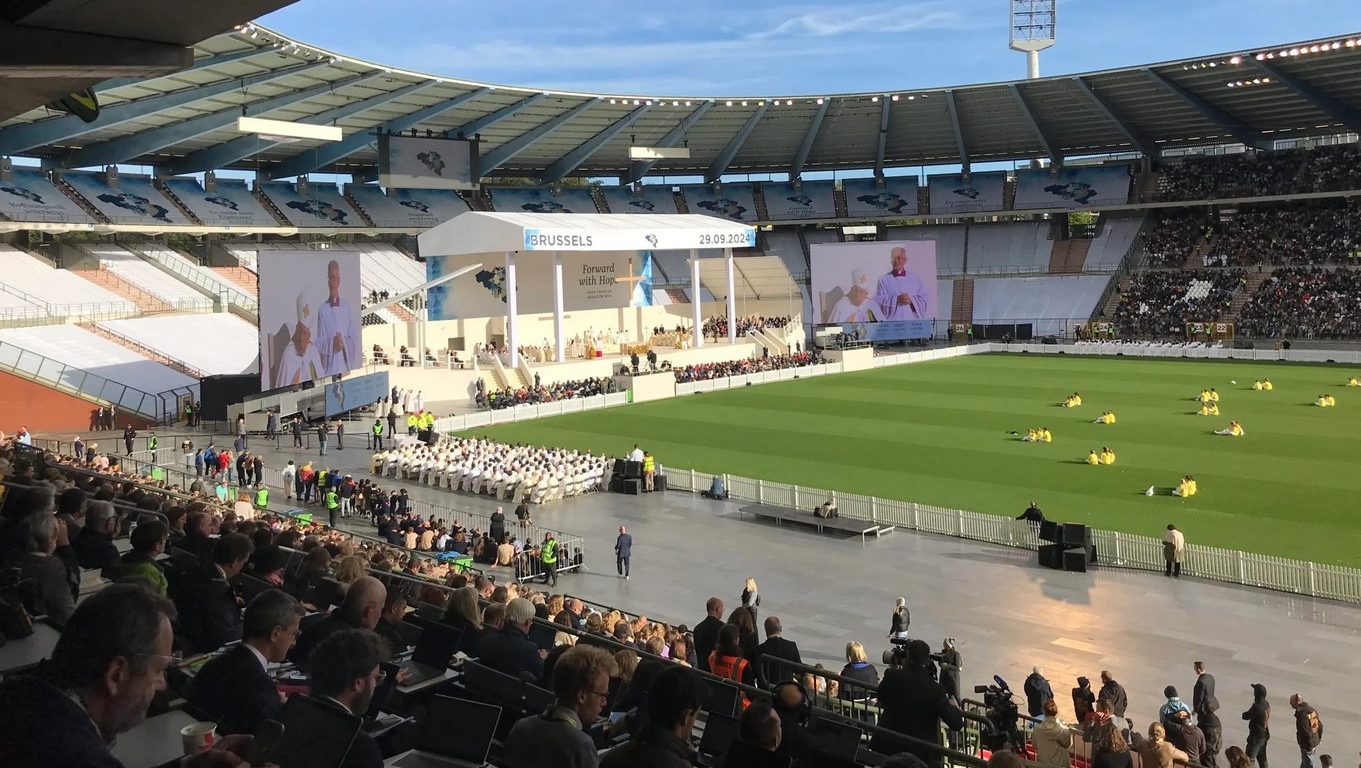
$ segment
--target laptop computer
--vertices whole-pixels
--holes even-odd
[[[815,717],[807,728],[819,743],[819,750],[822,754],[840,761],[847,761],[855,763],[863,734],[862,730],[854,725],[824,718]]]
[[[447,696],[434,696],[424,717],[420,719],[414,749],[391,758],[383,765],[395,768],[479,768],[486,764],[501,712],[500,707]]]
[[[368,709],[363,718],[363,730],[370,732],[386,727],[389,723],[381,719],[388,707],[397,685],[397,673],[401,668],[398,664],[390,662],[380,664],[380,669],[385,675],[382,683],[376,688]]]
[[[361,719],[327,701],[304,695],[293,695],[275,719],[284,726],[285,737],[275,741],[267,756],[267,762],[282,768],[335,768],[343,763],[361,726]]]
[[[401,669],[409,672],[409,677],[403,684],[408,686],[418,684],[444,675],[461,642],[462,630],[437,622],[430,622],[422,631],[410,658],[399,662]]]
[[[721,764],[722,757],[736,738],[739,730],[739,722],[737,718],[710,712],[706,717],[703,732],[698,747],[699,765],[715,768]]]
[[[709,679],[705,679],[706,693],[703,704],[703,710],[708,713],[730,716],[735,715],[738,700],[739,690],[736,686],[722,683]]]
[[[546,651],[551,651],[554,647],[556,636],[558,630],[552,625],[535,622],[530,627],[528,634],[528,639],[532,642],[540,649]]]

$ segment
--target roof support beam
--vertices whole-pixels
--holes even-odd
[[[460,133],[466,138],[472,138],[478,133],[498,123],[547,98],[548,94],[544,93],[537,93],[476,119],[458,128],[452,129],[446,132],[446,137],[457,137]]]
[[[1155,142],[1118,111],[1116,107],[1087,83],[1082,77],[1074,76],[1070,80],[1080,95],[1087,99],[1096,111],[1103,116],[1125,136],[1131,144],[1147,157],[1154,160],[1160,158],[1160,149]]]
[[[881,100],[881,110],[878,133],[876,139],[876,157],[874,169],[874,176],[881,179],[884,174],[884,160],[886,152],[888,133],[890,125],[891,107],[892,99],[885,95]]]
[[[1343,125],[1351,132],[1361,133],[1361,112],[1335,98],[1324,93],[1314,86],[1282,71],[1279,67],[1272,62],[1257,60],[1253,57],[1244,57],[1245,62],[1250,62],[1276,81],[1291,90],[1337,122]]]
[[[962,167],[962,174],[967,176],[970,171],[970,159],[964,135],[958,113],[955,97],[953,90],[946,90],[944,94],[948,112]]]
[[[158,111],[172,109],[258,84],[323,66],[323,62],[308,62],[240,79],[228,80],[204,86],[189,87],[165,94],[119,103],[102,108],[99,118],[93,123],[86,123],[71,114],[31,123],[0,129],[0,155],[17,154],[33,148],[66,141],[93,131],[118,125]]]
[[[54,163],[61,168],[97,167],[125,162],[192,138],[227,128],[235,123],[243,111],[238,106],[230,108],[159,128],[140,132],[90,145],[69,154]],[[383,72],[370,72],[296,91],[244,105],[252,116],[257,116],[323,95],[344,87],[385,76]]]
[[[545,185],[554,183],[569,175],[637,119],[651,110],[651,106],[645,103],[609,126],[548,167],[538,179],[538,184]]]
[[[830,104],[830,99],[822,98],[806,132],[803,140],[791,164],[790,176],[791,180],[799,178],[814,145]]]
[[[703,102],[690,114],[653,146],[659,148],[668,148],[673,147],[682,140],[688,131],[713,107],[715,102],[711,100]],[[636,160],[631,163],[629,172],[622,183],[629,184],[640,181],[658,161],[654,160]]]
[[[762,102],[716,158],[706,171],[705,176],[706,181],[711,182],[719,180],[727,169],[761,119],[770,107],[769,102]]]
[[[1008,88],[1021,113],[1032,133],[1039,141],[1046,155],[1050,160],[1053,166],[1059,167],[1063,166],[1063,155],[1057,149],[1057,145],[1040,125],[1034,113],[1017,84],[1011,83]]]
[[[195,59],[191,65],[181,70],[171,73],[165,76],[175,76],[248,59],[269,53],[278,54],[283,46],[277,44],[272,46],[249,49]],[[103,92],[133,84],[147,83],[147,77],[117,77],[102,82],[93,87],[98,92]]]
[[[1224,109],[1150,68],[1146,67],[1140,70],[1148,77],[1166,90],[1179,97],[1209,121],[1213,123],[1236,140],[1246,146],[1257,148],[1269,148],[1272,142],[1264,135]]]
[[[538,141],[579,116],[600,102],[600,98],[592,98],[503,144],[482,157],[479,165],[481,174],[485,176],[520,154]]]
[[[425,121],[492,92],[492,88],[484,87],[399,117],[379,127],[375,131],[352,134],[337,142],[326,144],[311,151],[302,152],[278,163],[265,173],[269,179],[288,178],[305,174],[328,167],[376,142],[376,133],[400,133],[410,129]]]
[[[168,169],[172,175],[183,174],[218,169],[279,145],[284,142],[267,140],[255,135],[245,135],[219,145],[194,152],[169,164]],[[323,125],[345,119],[433,86],[432,82],[426,81],[413,84],[399,89],[346,104],[297,121],[304,124]]]
[[[39,76],[46,78],[88,79],[97,82],[113,77],[158,77],[186,68],[194,62],[192,48],[172,44],[30,26],[22,26],[0,19],[0,78],[28,78]]]

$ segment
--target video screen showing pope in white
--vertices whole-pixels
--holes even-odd
[[[362,366],[360,319],[360,258],[356,251],[262,251],[259,256],[261,363],[261,388],[268,390],[297,385],[320,378],[343,374]]]
[[[935,245],[933,241],[900,241],[895,242],[841,243],[817,244],[811,250],[813,292],[819,325],[851,325],[879,324],[868,331],[875,341],[929,337],[937,310]]]

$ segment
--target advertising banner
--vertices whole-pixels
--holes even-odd
[[[652,305],[653,259],[651,251],[578,251],[561,253],[564,311],[648,306]],[[464,267],[479,263],[484,264],[478,271],[428,289],[428,305],[431,320],[505,316],[507,311],[507,275],[504,263],[489,263],[484,255],[431,257],[427,259],[427,279],[431,281]],[[541,314],[553,311],[553,259],[550,253],[520,254],[516,259],[517,305],[520,314]]]
[[[973,173],[967,184],[959,174],[929,177],[930,209],[931,214],[960,214],[1003,211],[1005,173]]]
[[[1017,186],[1014,209],[1058,208],[1091,209],[1128,203],[1131,179],[1127,165],[1106,167],[1064,168],[1055,173],[1050,170],[1020,170],[1016,172]]]
[[[377,402],[390,393],[389,374],[386,370],[329,384],[324,387],[325,413],[328,418]]]

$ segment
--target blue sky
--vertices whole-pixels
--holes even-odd
[[[562,90],[649,95],[789,95],[863,91],[886,91],[1011,79],[1024,75],[1024,56],[1007,49],[1007,0],[903,0],[899,2],[776,2],[772,0],[690,0],[682,3],[628,0],[502,0],[498,3],[451,0],[302,0],[260,22],[300,40],[370,61],[451,77]],[[1059,0],[1057,44],[1042,55],[1042,74],[1057,75],[1238,50],[1361,31],[1361,1],[1341,0]]]

